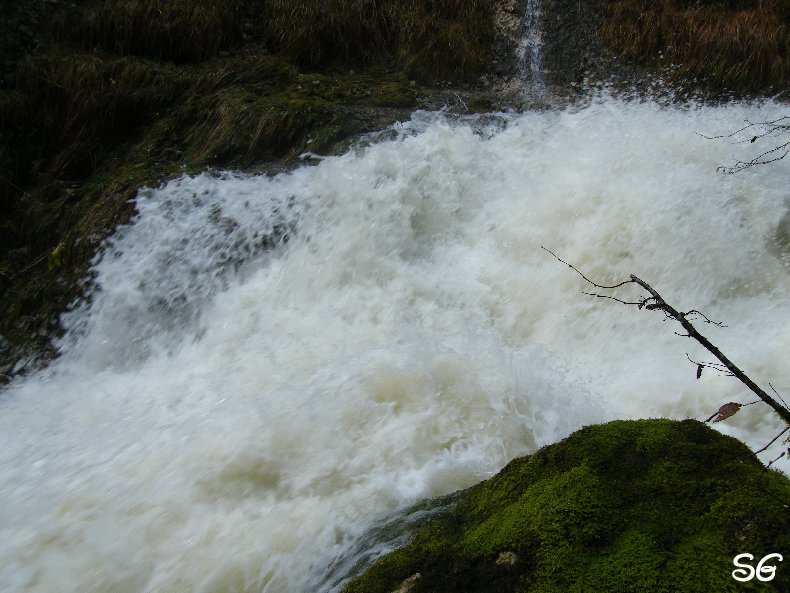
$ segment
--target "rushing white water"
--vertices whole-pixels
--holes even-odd
[[[137,222],[120,230],[95,269],[99,289],[90,305],[68,316],[62,357],[44,371],[15,382],[0,395],[0,591],[49,592],[289,592],[303,590],[374,521],[413,501],[467,486],[498,471],[509,459],[561,438],[584,424],[615,418],[659,416],[704,418],[726,401],[751,400],[735,380],[706,371],[699,381],[686,357],[708,359],[660,315],[585,296],[583,280],[539,248],[544,245],[603,283],[638,274],[680,309],[697,308],[730,327],[703,326],[706,334],[758,381],[790,394],[788,264],[788,161],[727,176],[715,170],[761,147],[701,138],[738,128],[744,119],[773,119],[784,111],[779,105],[671,108],[602,98],[584,109],[525,113],[488,122],[453,122],[438,114],[417,114],[394,139],[273,178],[229,174],[181,179],[139,195]],[[751,405],[722,427],[755,443],[769,440],[775,425],[767,411]],[[286,232],[291,240],[272,248],[265,238]]]

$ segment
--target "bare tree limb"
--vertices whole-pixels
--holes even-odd
[[[777,440],[790,429],[790,426],[787,426],[775,437],[767,444],[762,448],[754,452],[755,454],[760,453],[766,450]]]
[[[773,392],[779,399],[785,407],[789,407],[782,397],[781,396],[776,390],[770,382],[768,384],[769,386]]]
[[[790,132],[790,116],[784,116],[773,120],[760,122],[752,122],[747,119],[746,125],[728,134],[712,136],[699,135],[707,139],[731,138],[751,128],[756,128],[757,132],[747,142],[754,143],[764,138],[784,136]],[[784,159],[790,152],[790,141],[782,142],[780,139],[780,143],[748,161],[739,160],[732,166],[718,166],[716,171],[728,174],[733,174],[745,169],[778,161]]]
[[[573,270],[589,283],[597,288],[606,289],[613,289],[630,283],[632,281],[625,281],[615,285],[609,286],[603,285],[596,283],[591,280],[575,267],[569,263],[563,260],[551,251],[545,247],[541,246],[542,249],[546,251],[550,254],[556,259],[567,266]]]
[[[636,305],[639,309],[656,310],[663,312],[666,317],[675,320],[682,326],[686,333],[678,335],[694,339],[718,359],[724,369],[740,380],[744,384],[764,402],[774,410],[786,424],[790,425],[790,409],[780,403],[761,388],[704,336],[697,330],[687,317],[694,315],[702,315],[696,310],[692,310],[687,313],[680,312],[665,301],[663,297],[650,285],[631,273],[630,279],[611,286],[601,285],[591,280],[575,267],[561,259],[551,251],[541,246],[546,251],[559,261],[572,269],[586,281],[597,288],[604,289],[613,289],[629,284],[636,284],[646,291],[650,296],[644,298],[637,302],[629,302],[604,295],[592,294],[592,296],[610,298],[628,305]],[[710,322],[708,318],[703,315],[705,322]]]

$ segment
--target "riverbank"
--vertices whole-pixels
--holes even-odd
[[[344,150],[349,139],[405,119],[415,109],[457,108],[466,111],[496,108],[487,94],[477,91],[476,80],[491,58],[493,38],[490,8],[478,0],[439,4],[429,11],[416,2],[374,3],[325,2],[297,9],[284,2],[266,3],[240,0],[227,7],[207,0],[191,5],[143,0],[118,6],[112,2],[31,2],[15,6],[6,28],[24,33],[9,37],[0,92],[1,231],[0,286],[5,296],[0,313],[0,380],[54,354],[50,339],[59,333],[58,316],[83,292],[90,262],[101,242],[134,212],[130,201],[140,187],[188,172],[220,168],[273,173],[299,165],[303,153],[327,154]]]

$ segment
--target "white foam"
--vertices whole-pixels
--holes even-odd
[[[788,209],[787,162],[725,176],[715,170],[760,147],[700,138],[737,128],[746,117],[769,119],[783,112],[780,105],[670,108],[603,99],[584,109],[505,116],[496,126],[451,122],[437,114],[418,114],[395,139],[274,178],[233,175],[188,177],[140,194],[138,221],[120,231],[95,269],[100,290],[89,305],[68,316],[62,357],[43,372],[12,384],[0,399],[0,589],[7,591],[153,592],[298,591],[375,520],[412,501],[465,487],[493,474],[509,459],[560,438],[584,424],[620,417],[706,417],[725,401],[751,399],[733,379],[706,372],[698,382],[686,357],[707,358],[659,315],[582,295],[584,281],[539,248],[544,245],[603,283],[640,275],[680,309],[697,308],[730,327],[704,326],[705,333],[758,381],[790,394],[788,270],[776,229]],[[768,440],[775,425],[767,412],[753,405],[724,428],[755,443]],[[289,242],[267,250],[262,237],[287,227]]]

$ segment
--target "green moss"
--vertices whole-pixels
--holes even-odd
[[[389,107],[408,108],[416,106],[416,98],[412,89],[403,82],[398,81],[396,82],[389,82],[379,85],[372,96],[370,101],[372,105],[380,107]]]
[[[582,429],[562,442],[510,463],[495,477],[457,495],[455,505],[438,516],[406,546],[380,559],[363,575],[351,581],[344,592],[391,592],[410,575],[421,574],[411,590],[418,591],[629,592],[785,591],[790,584],[790,571],[778,570],[774,581],[754,585],[736,583],[731,576],[733,556],[746,551],[758,558],[772,552],[790,549],[790,482],[784,476],[764,469],[744,445],[695,421],[649,420],[611,423]]]

